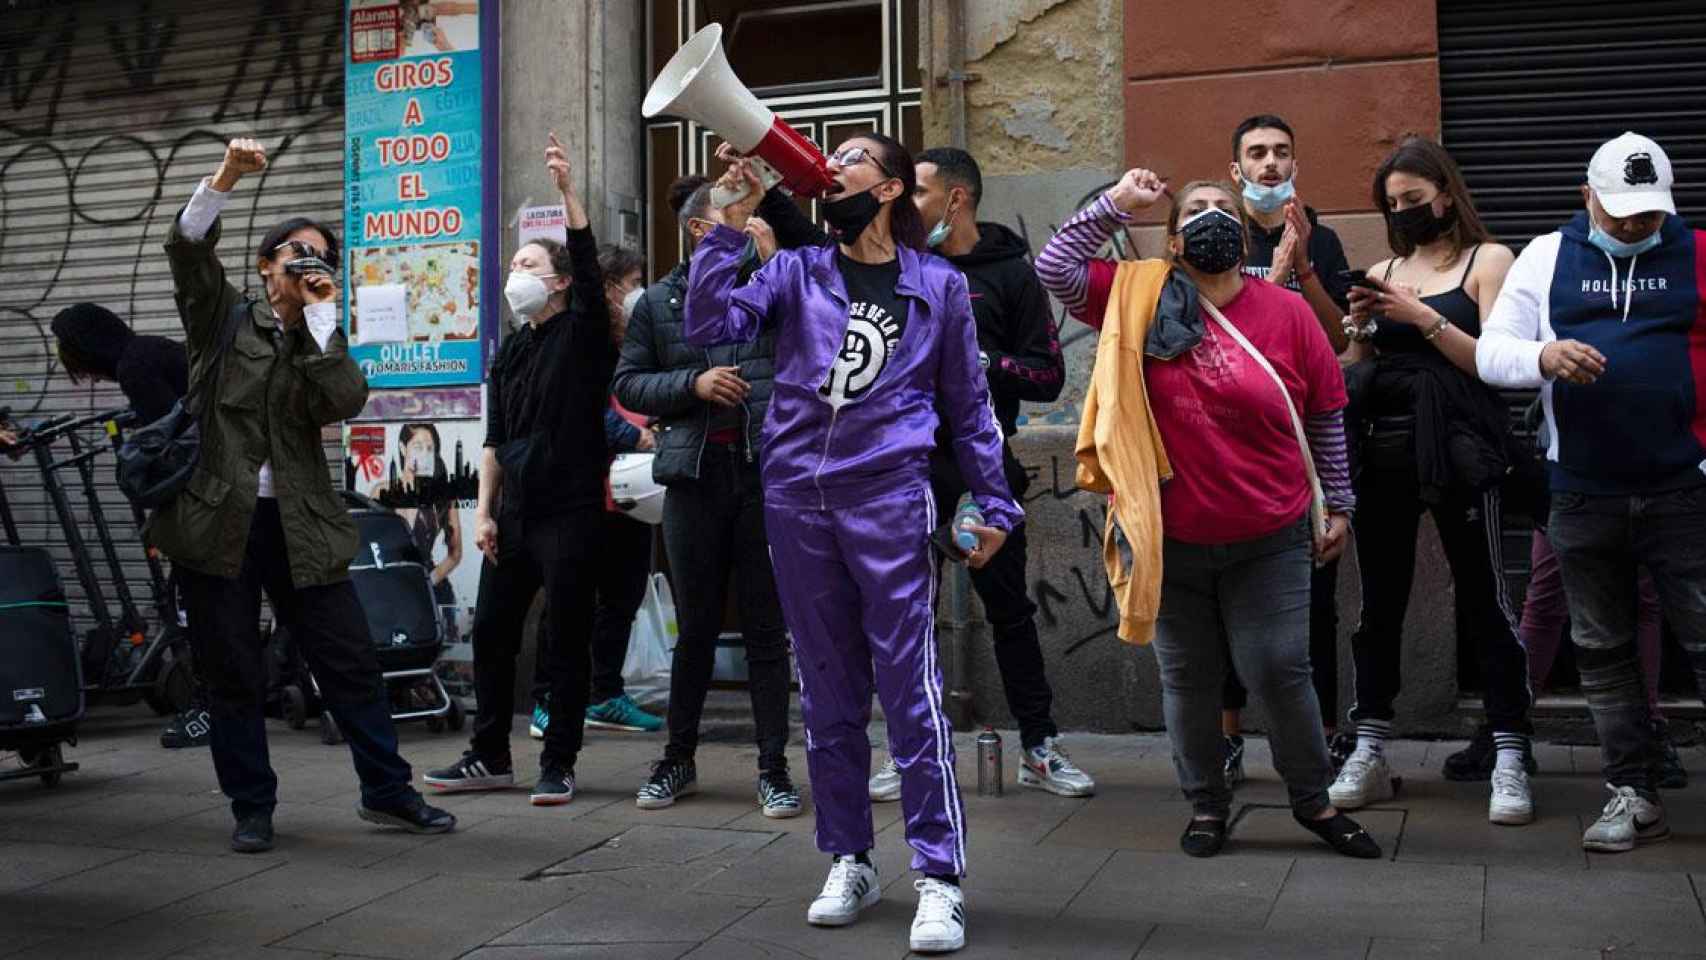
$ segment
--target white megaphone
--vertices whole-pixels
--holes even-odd
[[[753,158],[753,166],[766,191],[780,182],[798,195],[819,196],[832,191],[836,186],[823,154],[808,140],[760,102],[734,74],[721,47],[721,24],[712,23],[695,33],[668,62],[650,88],[642,104],[642,115],[648,119],[664,114],[685,118],[712,129],[743,156]],[[712,201],[721,208],[742,198],[746,191],[730,191],[713,187]]]

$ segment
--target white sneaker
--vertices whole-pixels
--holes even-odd
[[[1491,774],[1491,789],[1488,818],[1491,823],[1503,825],[1523,825],[1531,823],[1534,818],[1534,808],[1527,772],[1522,766],[1510,767],[1495,767]]]
[[[1377,754],[1371,750],[1357,749],[1349,757],[1328,792],[1331,803],[1342,810],[1355,810],[1373,803],[1393,799],[1396,789],[1389,766],[1383,754]]]
[[[1042,745],[1022,752],[1017,781],[1020,786],[1044,790],[1063,797],[1088,797],[1095,793],[1095,781],[1075,765],[1060,744],[1058,737],[1049,737]]]
[[[871,802],[887,802],[898,801],[901,797],[901,778],[895,760],[890,755],[879,770],[868,780],[868,794]]]
[[[1670,834],[1662,805],[1642,798],[1632,786],[1615,787],[1606,785],[1615,794],[1605,807],[1599,819],[1585,831],[1582,843],[1584,850],[1603,852],[1622,852],[1634,849],[1636,845],[1669,839]]]
[[[915,881],[914,886],[919,894],[919,902],[910,931],[910,946],[913,951],[926,952],[949,952],[961,949],[965,944],[965,915],[963,891],[957,886],[927,877]]]
[[[863,909],[877,903],[880,898],[880,887],[875,866],[859,863],[852,855],[835,858],[823,888],[808,909],[807,922],[818,926],[842,926],[852,923]]]

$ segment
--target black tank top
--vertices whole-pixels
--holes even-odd
[[[1423,329],[1411,325],[1379,320],[1372,340],[1377,351],[1376,370],[1370,393],[1370,414],[1377,418],[1411,416],[1415,410],[1414,378],[1416,371],[1415,362],[1399,359],[1404,355],[1437,355],[1437,347],[1425,339]],[[1479,244],[1472,251],[1456,288],[1419,299],[1454,326],[1475,337],[1480,336],[1479,305],[1466,291],[1465,285],[1479,250]],[[1388,281],[1397,261],[1388,264],[1384,279]]]
[[[1449,291],[1420,298],[1421,302],[1437,312],[1454,326],[1475,337],[1480,336],[1479,305],[1466,291],[1465,285],[1479,250],[1478,244],[1472,251],[1457,286]],[[1379,321],[1372,341],[1380,354],[1432,352],[1437,348],[1423,337],[1423,329],[1407,324]],[[1389,263],[1383,280],[1389,280],[1398,260]]]

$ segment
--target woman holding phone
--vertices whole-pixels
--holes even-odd
[[[1491,773],[1490,822],[1518,826],[1534,819],[1526,766],[1531,761],[1527,656],[1516,638],[1517,617],[1503,582],[1500,484],[1512,460],[1507,410],[1498,395],[1476,378],[1476,340],[1514,258],[1509,248],[1494,242],[1479,218],[1457,166],[1443,147],[1422,137],[1408,137],[1382,162],[1373,179],[1373,201],[1384,214],[1393,258],[1377,263],[1352,288],[1346,326],[1353,340],[1346,357],[1359,365],[1348,378],[1361,386],[1358,402],[1366,425],[1358,487],[1357,553],[1363,588],[1362,620],[1354,636],[1356,703],[1350,713],[1358,742],[1331,789],[1333,803],[1351,810],[1392,797],[1396,787],[1383,753],[1400,687],[1401,634],[1413,580],[1419,517],[1427,510],[1438,529],[1454,581],[1456,604],[1471,634],[1486,688],[1485,702],[1498,758]],[[1466,764],[1464,757],[1447,760],[1447,776]]]

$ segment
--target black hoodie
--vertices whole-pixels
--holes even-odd
[[[135,334],[125,322],[113,313],[93,304],[77,304],[60,312],[52,321],[52,329],[57,338],[92,367],[95,374],[117,383],[137,416],[139,424],[150,423],[165,415],[188,390],[188,362],[183,344],[165,337]]]

